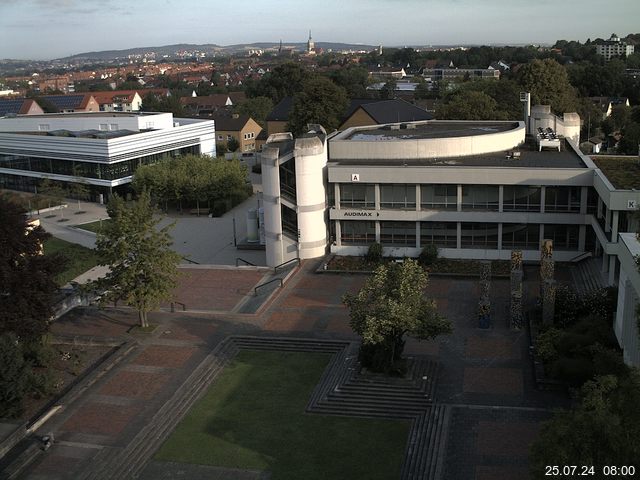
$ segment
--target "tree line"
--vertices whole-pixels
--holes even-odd
[[[214,159],[205,155],[188,155],[178,158],[174,158],[152,165],[141,166],[136,170],[132,183],[133,189],[138,193],[147,190],[155,201],[167,211],[171,205],[181,211],[185,208],[195,208],[199,211],[204,208],[217,217],[235,205],[245,200],[250,194],[247,178],[247,168],[237,160]]]

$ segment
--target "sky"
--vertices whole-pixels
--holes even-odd
[[[506,44],[553,43],[559,39],[584,41],[588,38],[607,38],[614,32],[621,36],[640,32],[640,0],[314,0],[250,0],[0,0],[0,58],[46,60],[85,52],[186,43],[224,45],[259,42],[306,42],[310,28],[316,42],[324,41],[393,46],[413,45]]]

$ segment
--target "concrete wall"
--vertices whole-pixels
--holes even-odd
[[[512,149],[522,144],[525,140],[525,126],[523,122],[517,122],[517,126],[507,131],[480,135],[462,136],[439,138],[407,138],[389,139],[384,141],[366,140],[349,140],[350,136],[358,132],[358,128],[349,129],[331,140],[331,158],[348,159],[413,159],[457,157],[471,155],[476,155]],[[516,122],[504,122],[512,125]],[[410,129],[406,135],[412,135]],[[494,124],[497,122],[486,122]]]
[[[621,266],[618,287],[618,301],[614,327],[615,334],[623,351],[625,363],[634,366],[640,366],[640,333],[637,326],[636,311],[640,294],[640,277],[635,260],[636,256],[640,255],[640,245],[634,233],[621,233],[620,237],[618,257]]]

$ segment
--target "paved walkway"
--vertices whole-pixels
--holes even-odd
[[[173,214],[162,219],[158,226],[162,227],[175,221],[175,227],[170,231],[174,244],[174,249],[184,257],[199,264],[216,265],[235,265],[238,256],[256,265],[266,266],[266,258],[264,250],[238,250],[234,243],[234,222],[236,243],[245,241],[247,228],[247,211],[258,206],[259,202],[258,195],[254,195],[219,218],[210,218],[205,215],[199,217],[191,214],[177,215]],[[69,242],[79,244],[88,248],[95,248],[95,234],[76,227],[84,224],[107,219],[106,206],[82,201],[78,210],[77,201],[67,200],[67,207],[49,212],[44,212],[36,216],[45,230],[54,236]]]
[[[278,296],[260,315],[241,315],[234,313],[244,290],[260,280],[258,272],[245,273],[210,272],[185,284],[184,294],[193,296],[190,302],[204,302],[201,307],[218,312],[193,314],[183,313],[152,313],[149,320],[160,325],[151,335],[126,333],[135,322],[135,313],[129,310],[76,310],[53,325],[53,333],[82,338],[118,337],[133,343],[134,349],[80,397],[49,421],[41,431],[55,431],[57,443],[34,464],[25,479],[75,479],[97,467],[105,449],[125,449],[163,405],[182,388],[185,381],[220,342],[232,334],[352,340],[357,338],[350,329],[348,312],[341,302],[343,293],[357,290],[366,279],[361,275],[314,274],[312,263],[306,263],[279,292]],[[543,420],[550,417],[550,408],[564,404],[564,398],[535,390],[527,350],[526,334],[507,329],[508,280],[492,281],[492,329],[477,329],[475,317],[479,280],[433,277],[427,290],[443,313],[454,322],[454,335],[428,342],[407,341],[406,352],[441,363],[441,372],[435,394],[436,403],[449,407],[451,421],[445,436],[443,479],[527,479],[527,451]],[[527,271],[525,289],[532,296],[538,279]],[[211,287],[200,291],[208,274]],[[239,474],[238,478],[255,478],[256,472],[247,472],[248,477]],[[198,470],[193,476],[215,474]],[[158,465],[151,463],[148,472]]]

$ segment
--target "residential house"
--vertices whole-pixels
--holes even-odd
[[[53,105],[57,109],[57,113],[90,112],[100,112],[100,106],[92,94],[88,93],[77,93],[79,94],[61,95],[47,95],[40,97],[47,102]]]
[[[4,99],[0,100],[0,117],[11,115],[27,115],[44,114],[43,110],[34,99],[26,98],[20,99]]]
[[[412,122],[417,121],[434,119],[433,115],[427,112],[421,108],[401,99],[382,100],[360,99],[356,99],[351,102],[350,109],[346,114],[338,130],[344,130],[348,128],[371,125],[390,123]]]
[[[610,116],[614,107],[621,105],[628,107],[630,106],[629,99],[626,97],[608,97],[605,96],[601,97],[588,97],[601,111],[603,116],[603,119]]]
[[[220,116],[212,117],[215,123],[216,135],[216,148],[226,147],[228,142],[233,138],[239,143],[239,151],[243,153],[256,151],[256,140],[262,130],[259,124],[247,115],[239,115],[235,114],[231,116]]]
[[[108,112],[128,112],[139,111],[142,103],[142,97],[136,90],[122,90],[120,91],[96,92],[92,93],[98,103],[101,111]]]

